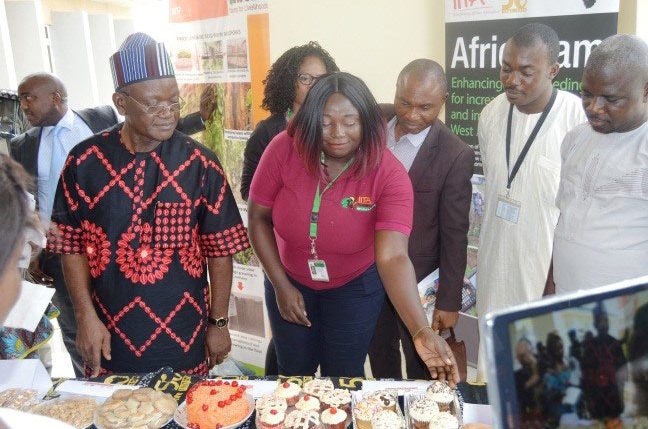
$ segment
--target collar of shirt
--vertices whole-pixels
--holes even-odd
[[[73,130],[75,119],[75,115],[73,111],[68,108],[66,112],[56,125],[43,127],[42,131],[42,135],[48,138],[52,138],[54,137],[53,133],[56,128],[61,128],[69,130]]]
[[[426,137],[429,131],[431,126],[429,126],[417,134],[406,134],[401,137],[401,141],[405,137],[414,147],[418,149],[422,144]],[[393,148],[397,142],[395,138],[395,128],[397,120],[396,115],[387,123],[388,131],[388,140],[387,144],[388,148]]]

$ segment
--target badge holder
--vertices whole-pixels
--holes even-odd
[[[496,215],[498,217],[514,224],[518,223],[521,208],[521,204],[518,200],[511,199],[508,190],[506,195],[499,194],[497,202]]]
[[[318,258],[315,245],[315,239],[311,239],[311,252],[312,258],[308,260],[309,272],[313,281],[329,282],[329,277],[325,261]]]

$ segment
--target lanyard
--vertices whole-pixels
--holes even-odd
[[[512,117],[514,105],[512,103],[509,109],[506,134],[506,159],[508,176],[507,189],[507,194],[510,190],[511,184],[518,172],[520,167],[539,131],[554,103],[557,95],[557,91],[554,87],[552,94],[548,103],[545,107],[537,123],[531,133],[511,171],[509,166],[511,138],[511,129]]]
[[[321,203],[321,198],[324,194],[350,166],[353,162],[355,158],[350,158],[345,164],[339,173],[328,183],[320,193],[320,189],[319,178],[317,185],[310,217],[310,223],[309,234],[311,241],[311,254],[317,259],[317,254],[315,248],[315,241],[317,238],[317,233],[320,207]],[[322,151],[321,156],[322,163],[326,157]]]

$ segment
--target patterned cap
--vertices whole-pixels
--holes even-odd
[[[129,35],[116,53],[109,58],[114,84],[116,90],[122,89],[124,86],[141,81],[175,76],[172,64],[164,43],[159,43],[145,33],[138,32]]]

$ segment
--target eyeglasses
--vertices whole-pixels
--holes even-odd
[[[321,76],[315,76],[305,73],[301,73],[303,74],[298,74],[297,79],[298,82],[304,85],[309,86],[311,85],[318,80]]]
[[[181,98],[179,98],[179,101],[168,105],[146,105],[140,102],[134,98],[124,91],[120,91],[121,94],[123,94],[132,100],[141,107],[143,112],[149,115],[160,115],[167,112],[175,113],[179,112],[185,106],[185,101]]]

